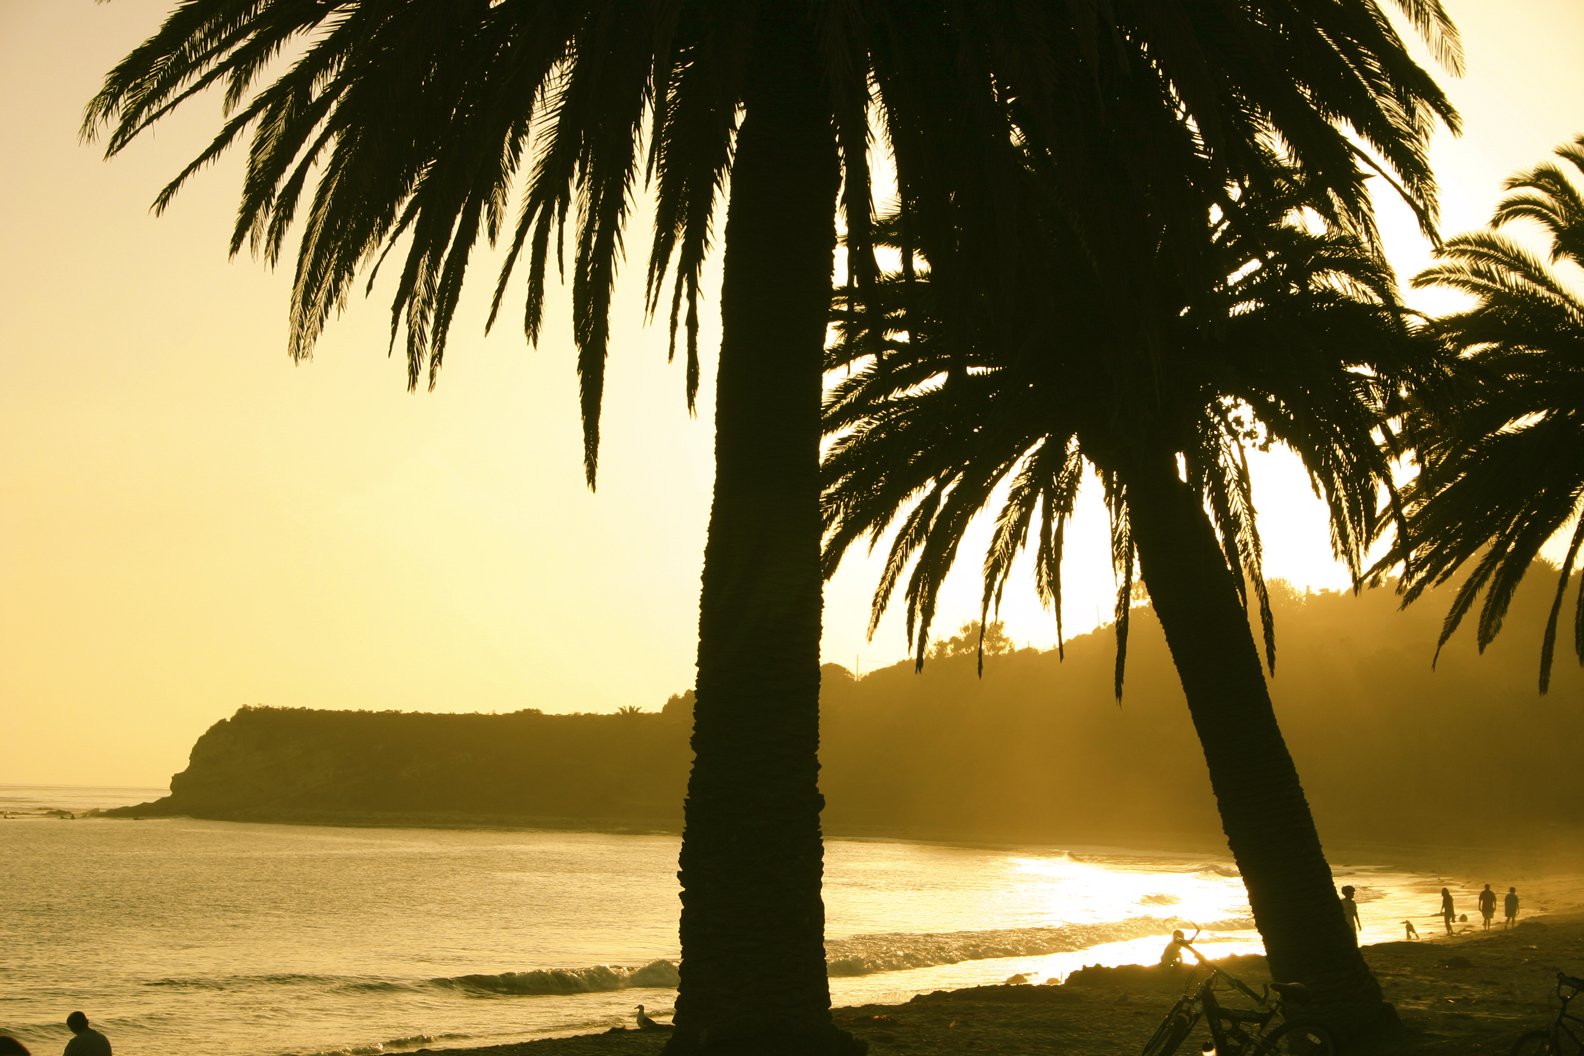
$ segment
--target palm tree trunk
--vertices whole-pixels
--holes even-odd
[[[715,487],[703,571],[693,747],[679,874],[682,885],[680,989],[669,1053],[827,1054],[860,1050],[832,1025],[823,940],[821,796],[818,790],[819,650],[821,607],[819,483],[821,363],[832,274],[839,167],[828,106],[818,81],[814,34],[802,4],[764,5],[731,178],[722,293],[722,344],[717,383]]]
[[[1246,885],[1255,921],[1266,946],[1271,973],[1278,981],[1302,980],[1318,998],[1311,1011],[1344,1037],[1361,1035],[1396,1021],[1363,959],[1344,915],[1299,778],[1276,721],[1253,635],[1207,514],[1195,490],[1177,477],[1174,455],[1143,456],[1121,472],[1143,575],[1181,680],[1204,754],[1230,849]]]

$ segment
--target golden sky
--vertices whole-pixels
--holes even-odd
[[[173,0],[0,0],[0,125],[7,161],[0,169],[0,358],[0,783],[161,784],[182,767],[197,734],[243,705],[460,711],[655,709],[692,684],[698,584],[711,478],[710,356],[697,420],[686,415],[681,368],[667,364],[664,329],[643,327],[637,266],[615,303],[598,494],[583,486],[574,364],[562,297],[535,352],[509,317],[484,337],[484,304],[494,274],[480,269],[459,315],[437,390],[408,393],[403,359],[387,359],[388,301],[382,288],[331,325],[312,363],[295,367],[286,356],[287,275],[225,254],[241,170],[234,156],[197,178],[159,220],[147,205],[219,124],[219,99],[199,100],[110,164],[76,138],[82,110],[110,66],[154,30]],[[1465,36],[1469,73],[1446,83],[1467,124],[1465,137],[1436,144],[1445,231],[1482,226],[1508,172],[1535,163],[1584,128],[1584,4],[1577,0],[1445,0]],[[1329,556],[1324,516],[1286,462],[1261,464],[1258,499],[1270,575],[1321,588],[1346,584]],[[824,659],[868,671],[907,654],[901,623],[892,619],[864,640],[874,567],[850,560],[827,591]],[[1080,633],[1109,616],[1113,589],[1101,516],[1091,515],[1070,544],[1067,633]],[[1031,595],[1009,593],[1002,612],[1018,644],[1052,645],[1055,623]],[[978,615],[977,553],[968,549],[936,624],[942,632]],[[1428,252],[1403,215],[1387,216],[1401,273],[1423,266]],[[704,349],[719,339],[707,304]]]

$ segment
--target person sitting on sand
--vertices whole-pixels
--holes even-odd
[[[1202,964],[1204,957],[1193,947],[1192,943],[1198,936],[1201,930],[1196,927],[1195,934],[1192,939],[1185,939],[1182,930],[1174,930],[1172,938],[1166,946],[1161,955],[1159,965],[1167,967],[1177,967],[1181,965],[1181,954],[1184,949],[1189,950]]]
[[[1453,900],[1448,888],[1444,887],[1441,890],[1441,914],[1443,918],[1446,932],[1449,935],[1453,933],[1453,923],[1456,916],[1453,904]]]
[[[66,1024],[73,1032],[74,1036],[66,1045],[63,1056],[112,1056],[112,1049],[109,1041],[102,1033],[90,1027],[88,1018],[82,1011],[74,1011],[67,1017]]]
[[[1510,887],[1504,899],[1505,921],[1505,926],[1509,928],[1515,925],[1519,907],[1519,898],[1516,894],[1515,887]]]

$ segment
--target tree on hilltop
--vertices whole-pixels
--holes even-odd
[[[956,636],[936,640],[930,648],[929,656],[937,660],[958,656],[977,655],[980,659],[981,670],[983,655],[1004,655],[1015,651],[1015,643],[1005,634],[1004,621],[994,620],[986,624],[976,620],[964,623]]]

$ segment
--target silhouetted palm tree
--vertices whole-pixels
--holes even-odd
[[[1415,285],[1447,287],[1473,297],[1472,306],[1433,320],[1433,330],[1461,356],[1464,378],[1447,393],[1431,394],[1423,406],[1420,472],[1408,489],[1412,557],[1405,580],[1407,602],[1416,599],[1428,586],[1443,583],[1472,559],[1473,566],[1457,590],[1437,645],[1440,649],[1481,597],[1477,639],[1482,651],[1499,631],[1514,592],[1545,544],[1572,525],[1542,643],[1539,687],[1547,691],[1565,593],[1584,539],[1584,203],[1580,188],[1560,164],[1546,163],[1508,178],[1490,230],[1460,235],[1438,249],[1439,262],[1416,277]],[[1518,220],[1537,224],[1550,240],[1549,265],[1499,229]],[[1584,174],[1584,135],[1555,151],[1579,176]],[[1582,583],[1573,618],[1573,649],[1584,664],[1584,587]]]
[[[302,220],[292,297],[290,351],[305,357],[358,278],[395,250],[392,339],[404,335],[411,382],[435,380],[472,253],[500,236],[508,249],[493,308],[499,310],[514,266],[527,258],[525,333],[538,337],[550,250],[575,207],[572,292],[589,480],[594,480],[610,292],[637,179],[652,177],[659,209],[648,264],[649,309],[659,310],[671,275],[670,326],[686,330],[687,394],[695,392],[698,285],[720,199],[727,198],[716,420],[717,472],[703,577],[694,750],[681,861],[683,966],[673,1051],[775,1043],[814,1051],[844,1044],[831,1028],[823,957],[817,744],[818,730],[820,369],[838,200],[844,209],[855,284],[867,288],[869,104],[920,224],[951,222],[963,235],[960,255],[986,276],[1015,262],[1017,225],[996,193],[1018,142],[1063,168],[1084,166],[1087,136],[1125,133],[1152,142],[1149,165],[1111,178],[1144,180],[1196,206],[1213,197],[1273,129],[1339,199],[1363,208],[1355,142],[1330,124],[1344,120],[1416,202],[1428,202],[1425,130],[1451,110],[1371,0],[1342,0],[1299,13],[1270,0],[1116,5],[1101,19],[1087,0],[996,5],[880,0],[861,4],[680,0],[189,0],[110,74],[84,120],[116,152],[179,104],[210,87],[223,88],[232,115],[212,145],[160,195],[160,207],[204,164],[251,135],[233,253],[248,245],[275,263],[293,222]],[[1457,45],[1437,0],[1398,1],[1448,57]],[[1141,89],[1121,105],[1100,88],[1121,73]],[[514,223],[510,198],[525,169],[526,195]]]
[[[843,12],[799,4],[442,0],[199,0],[178,7],[159,32],[112,71],[85,119],[85,131],[108,126],[111,154],[196,91],[223,86],[234,113],[213,143],[157,200],[161,208],[197,169],[249,133],[252,138],[233,252],[248,244],[275,263],[294,220],[302,220],[293,291],[290,352],[305,357],[356,279],[396,250],[392,341],[404,330],[410,380],[436,379],[469,260],[481,241],[508,247],[491,314],[500,309],[514,266],[527,265],[526,336],[539,336],[546,272],[570,210],[576,210],[571,280],[589,483],[595,479],[609,299],[637,179],[651,174],[659,207],[648,271],[649,308],[658,310],[672,264],[671,333],[685,320],[688,401],[697,389],[697,285],[729,172],[717,419],[718,467],[703,581],[693,765],[682,854],[682,981],[671,1048],[679,1052],[772,1040],[792,1051],[837,1051],[851,1043],[831,1026],[824,957],[816,745],[820,609],[818,486],[820,371],[840,178],[847,176],[850,231],[867,226],[868,54],[885,54],[884,26],[864,42],[840,24]],[[513,185],[527,188],[517,219],[511,218]]]
[[[1047,212],[1045,253],[1026,257],[1016,313],[985,320],[973,334],[941,329],[939,270],[882,284],[895,304],[882,335],[867,329],[864,316],[841,312],[842,337],[828,364],[839,372],[827,402],[827,430],[834,438],[826,464],[827,575],[853,543],[895,530],[874,602],[875,621],[898,590],[906,599],[908,628],[922,664],[938,591],[974,518],[994,508],[980,619],[988,622],[1012,571],[1014,556],[1033,538],[1037,592],[1060,612],[1064,529],[1089,466],[1097,472],[1110,513],[1117,593],[1117,691],[1120,698],[1135,566],[1141,570],[1185,690],[1224,825],[1275,975],[1304,979],[1322,995],[1320,1012],[1343,1029],[1365,1029],[1385,1016],[1381,995],[1346,927],[1301,785],[1274,716],[1247,610],[1252,590],[1264,630],[1267,663],[1275,654],[1246,449],[1278,445],[1296,452],[1330,507],[1335,550],[1359,579],[1362,550],[1375,531],[1378,488],[1390,488],[1391,435],[1383,412],[1401,382],[1424,366],[1386,262],[1361,232],[1319,222],[1328,209],[1291,177],[1268,176],[1269,192],[1237,196],[1225,213],[1201,217],[1197,228],[1221,281],[1197,290],[1155,252],[1159,237],[1103,243],[1081,237],[1087,221]],[[1110,216],[1093,225],[1114,235],[1127,218]]]

